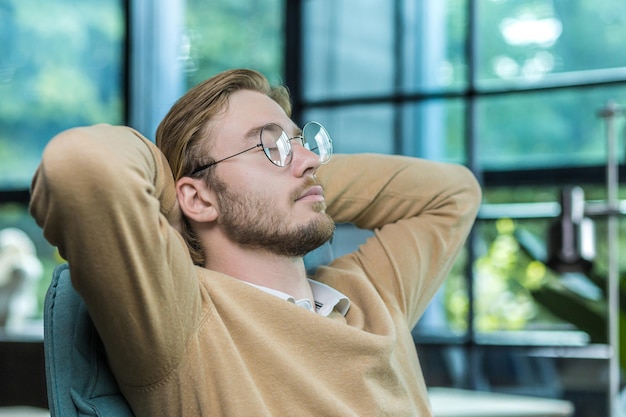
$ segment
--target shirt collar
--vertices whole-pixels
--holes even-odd
[[[350,301],[347,296],[335,289],[327,285],[314,280],[308,279],[313,294],[315,306],[311,305],[311,302],[307,299],[296,300],[295,298],[281,291],[259,285],[247,283],[269,294],[273,295],[307,309],[327,317],[335,308],[340,313],[345,316],[350,306]]]

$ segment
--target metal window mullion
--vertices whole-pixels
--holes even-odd
[[[153,140],[156,128],[169,109],[184,92],[184,74],[182,68],[181,49],[184,33],[184,0],[131,0],[129,10],[129,49],[128,124],[149,138]]]

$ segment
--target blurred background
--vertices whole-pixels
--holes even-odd
[[[45,406],[41,354],[43,299],[53,268],[63,261],[27,213],[30,181],[47,142],[58,132],[74,126],[104,123],[131,125],[152,140],[158,123],[176,99],[190,87],[227,68],[246,67],[262,71],[274,83],[286,83],[292,94],[296,123],[316,120],[325,125],[333,137],[336,152],[400,154],[464,164],[472,169],[484,187],[484,201],[476,226],[461,257],[414,334],[428,385],[564,399],[575,404],[575,416],[607,416],[609,411],[612,348],[607,330],[611,295],[606,286],[612,263],[623,274],[626,259],[611,258],[611,248],[626,248],[622,172],[617,173],[618,205],[603,209],[611,197],[607,179],[610,158],[624,164],[626,83],[626,2],[620,0],[101,0],[0,0],[0,327],[0,405],[29,404]],[[583,217],[593,222],[592,233],[576,219],[572,223],[580,268],[560,269],[550,263],[554,226],[563,225],[564,190],[574,185],[584,193]],[[333,245],[337,256],[350,250],[369,235],[349,225],[339,225]],[[613,132],[617,139],[613,149],[606,139]]]

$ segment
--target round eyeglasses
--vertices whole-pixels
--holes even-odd
[[[279,167],[284,167],[290,164],[293,157],[292,142],[290,141],[298,139],[301,145],[318,156],[322,164],[327,163],[331,158],[333,151],[332,140],[326,129],[319,122],[311,121],[306,124],[302,130],[301,134],[290,138],[284,130],[279,125],[272,123],[267,124],[262,127],[260,131],[260,142],[252,147],[217,161],[199,167],[194,170],[191,175],[194,175],[218,163],[234,157],[254,149],[261,147],[269,161]]]

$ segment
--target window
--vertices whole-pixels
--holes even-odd
[[[283,0],[221,0],[209,2],[197,0],[187,0],[186,7],[185,36],[182,55],[185,60],[184,69],[187,89],[226,69],[242,67],[258,70],[268,77],[272,83],[281,83],[283,74],[284,24],[284,9]]]
[[[149,138],[154,138],[155,127],[173,102],[188,88],[226,68],[245,67],[260,70],[276,83],[283,79],[284,7],[282,0],[253,0],[206,2],[197,1],[107,0],[89,4],[66,0],[37,1],[9,0],[0,4],[0,39],[4,48],[0,58],[0,128],[0,229],[15,228],[25,232],[35,245],[42,269],[37,291],[40,304],[53,268],[62,260],[55,249],[48,244],[27,211],[30,182],[46,144],[56,134],[71,127],[100,123],[127,124],[136,128]]]
[[[33,245],[40,263],[33,259],[29,269],[40,310],[52,269],[60,260],[57,252],[44,239],[39,228],[27,212],[28,189],[46,143],[56,134],[70,127],[99,123],[121,124],[125,122],[125,11],[122,1],[106,0],[90,3],[61,0],[39,1],[7,0],[0,3],[0,42],[3,46],[0,58],[0,165],[0,252],[21,240],[21,232]],[[41,326],[34,323],[32,330],[29,326],[12,331],[41,333]],[[22,256],[31,254],[30,245],[21,245]],[[40,314],[38,310],[30,313],[32,318]]]
[[[3,98],[0,104],[0,187],[5,190],[27,189],[44,147],[48,140],[57,133],[69,127],[102,122],[119,123],[124,122],[124,44],[125,40],[124,13],[121,2],[116,0],[106,0],[87,5],[65,0],[55,0],[43,2],[8,0],[0,3],[0,39],[4,48],[0,60],[0,94]]]
[[[601,168],[606,158],[603,120],[597,114],[608,101],[626,102],[626,55],[619,53],[626,38],[626,7],[620,2],[581,1],[575,4],[563,1],[484,1],[452,0],[441,2],[425,2],[413,0],[377,1],[364,8],[355,0],[303,0],[302,5],[302,94],[302,120],[316,119],[327,125],[335,137],[338,152],[367,151],[404,154],[468,164],[484,182],[486,203],[511,203],[512,193],[502,186],[522,186],[540,183],[542,187],[528,187],[513,198],[518,202],[558,201],[558,186],[565,182],[561,169],[565,169],[597,196],[602,188]],[[578,168],[597,168],[593,176],[576,178]],[[490,233],[480,231],[493,226],[481,225],[478,231],[479,238],[486,238]],[[485,243],[474,248],[481,257]],[[592,26],[594,36],[587,35]]]
[[[611,101],[626,106],[626,55],[621,52],[626,41],[626,3],[618,0],[520,0],[371,1],[366,7],[357,0],[303,0],[292,8],[301,7],[301,20],[289,25],[287,36],[301,39],[300,47],[291,50],[302,58],[300,67],[294,59],[286,61],[289,85],[296,84],[299,120],[315,119],[328,126],[339,152],[368,151],[409,155],[467,164],[483,183],[484,203],[472,239],[433,305],[440,309],[431,321],[438,334],[457,336],[460,343],[584,346],[591,335],[578,330],[576,320],[559,315],[534,293],[548,281],[563,283],[566,277],[553,278],[528,251],[520,233],[545,247],[548,229],[558,215],[560,191],[565,184],[582,185],[589,202],[605,199],[606,123],[598,114]],[[601,215],[596,220],[598,252],[594,275],[606,274],[606,221]],[[576,282],[591,297],[604,297],[603,288],[584,280]],[[614,120],[621,139],[626,124],[623,116]],[[618,144],[619,161],[624,159],[623,143]]]

